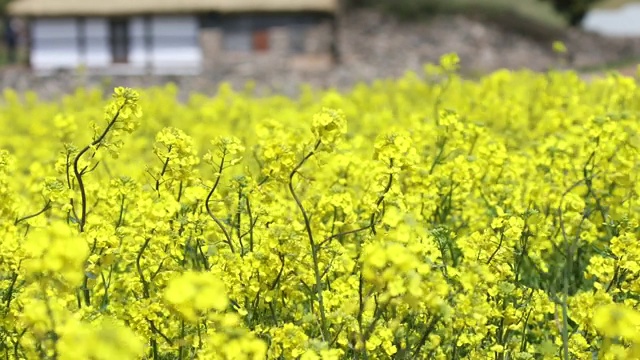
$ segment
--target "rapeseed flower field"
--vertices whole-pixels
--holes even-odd
[[[186,103],[177,101],[175,85],[144,90],[117,88],[108,100],[100,90],[80,90],[54,103],[6,90],[0,112],[0,358],[12,359],[468,359],[640,359],[640,90],[636,79],[615,74],[586,83],[575,72],[493,72],[474,82],[457,76],[458,57],[450,53],[421,73],[359,86],[348,92],[303,90],[299,99],[253,96],[250,88],[235,91],[223,84],[214,98],[194,93]]]

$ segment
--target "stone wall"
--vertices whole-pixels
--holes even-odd
[[[219,29],[212,28],[209,28],[201,30],[200,35],[200,42],[203,56],[204,60],[203,64],[203,68],[205,72],[212,71],[215,67],[215,61],[218,57],[221,51],[222,33]]]
[[[325,20],[315,25],[293,26],[275,26],[268,29],[268,39],[269,47],[267,51],[250,51],[244,52],[226,50],[223,45],[224,30],[217,28],[206,28],[201,30],[201,36],[200,40],[203,51],[204,67],[208,72],[217,72],[232,73],[236,72],[245,73],[248,68],[291,68],[301,71],[311,71],[330,70],[332,63],[331,48],[333,40],[333,35],[330,20]],[[302,36],[302,48],[298,51],[292,47],[292,36]]]

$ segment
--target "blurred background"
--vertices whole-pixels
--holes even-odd
[[[436,62],[443,53],[456,52],[462,59],[462,75],[472,78],[500,69],[545,71],[554,68],[574,69],[587,78],[614,69],[633,76],[640,58],[640,2],[627,0],[179,0],[0,0],[2,43],[0,50],[0,86],[20,91],[35,90],[46,99],[81,87],[122,85],[140,87],[176,83],[182,92],[213,92],[223,80],[241,88],[250,80],[259,89],[294,95],[303,83],[318,87],[348,88],[358,82],[401,76],[408,71],[422,72],[425,62]],[[559,52],[551,44],[565,44],[566,52]]]

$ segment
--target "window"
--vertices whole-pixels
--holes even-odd
[[[128,21],[125,19],[112,19],[109,24],[110,42],[112,58],[114,63],[124,63],[128,62],[129,38],[129,32]]]

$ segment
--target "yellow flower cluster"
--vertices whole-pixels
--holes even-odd
[[[614,74],[585,83],[574,72],[495,72],[473,82],[457,76],[459,57],[450,53],[422,73],[356,86],[346,94],[302,88],[300,99],[253,96],[250,86],[238,93],[225,84],[213,98],[198,93],[179,103],[175,85],[139,91],[118,87],[110,100],[99,90],[80,90],[54,103],[6,90],[0,108],[0,277],[0,358],[10,359],[510,359],[639,359],[640,351],[640,87],[635,79]]]
[[[169,282],[165,291],[165,298],[168,303],[179,312],[181,316],[192,322],[197,322],[198,318],[209,311],[214,310],[223,311],[228,305],[228,301],[224,284],[210,273],[188,271],[173,279]]]

